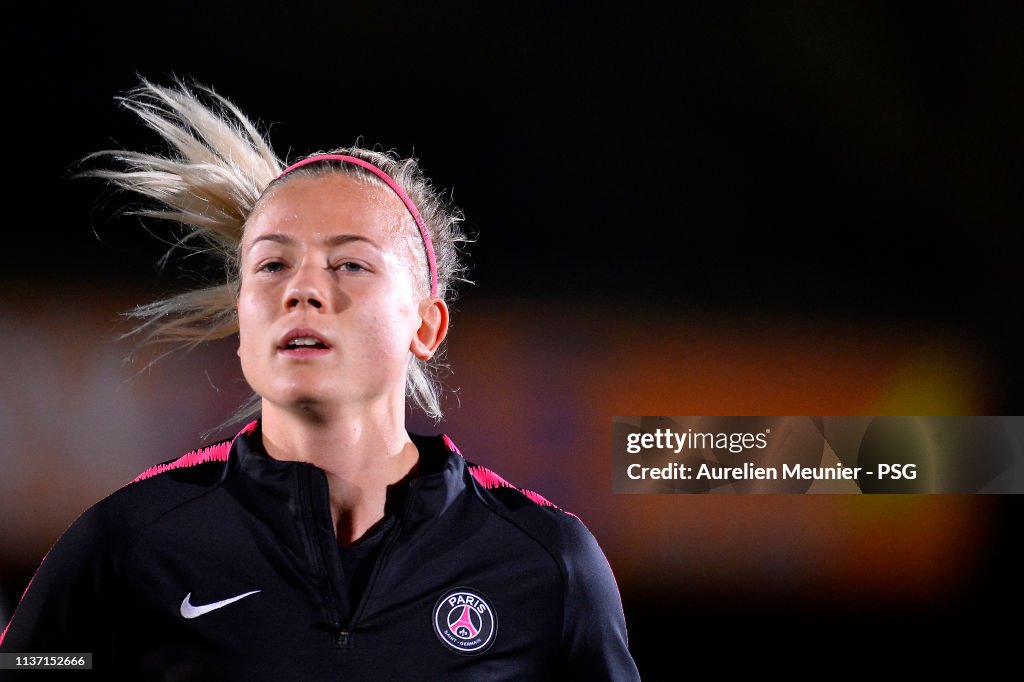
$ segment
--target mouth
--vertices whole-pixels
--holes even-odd
[[[326,353],[331,349],[331,345],[317,331],[310,329],[293,329],[282,338],[278,345],[278,350],[284,354],[302,356]]]

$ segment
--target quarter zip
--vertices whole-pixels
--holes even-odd
[[[401,528],[401,519],[398,519],[388,531],[388,535],[384,539],[384,544],[370,574],[367,584],[348,626],[349,633],[356,627],[376,584],[378,577],[387,561],[388,556]]]
[[[322,578],[327,581],[329,618],[334,634],[333,645],[338,648],[349,648],[354,646],[352,635],[369,600],[402,526],[402,518],[407,510],[418,480],[410,481],[406,497],[397,518],[382,541],[383,545],[357,604],[341,604],[341,596],[336,588],[332,567],[340,570],[336,535],[332,524],[329,547],[325,547],[326,538],[319,531],[316,517],[318,504],[314,500],[314,465],[305,465],[303,469],[304,485],[299,487],[304,491],[302,505],[308,531],[314,539]],[[340,615],[346,611],[350,614],[347,620]],[[328,559],[327,551],[332,551],[335,555]]]
[[[404,518],[415,496],[418,480],[414,478],[409,483],[405,498],[402,503],[402,507],[394,523],[383,540],[384,544],[378,556],[357,607],[346,628],[339,630],[337,639],[339,646],[349,647],[353,645],[350,641],[352,631],[357,627],[359,620],[366,608],[379,576],[383,571],[389,557],[390,552],[397,539],[402,527]]]
[[[336,651],[366,646],[366,633],[360,634],[360,624],[374,619],[374,604],[380,602],[382,586],[390,584],[388,577],[395,554],[464,489],[464,460],[443,437],[410,436],[420,453],[420,472],[408,481],[404,497],[391,511],[393,518],[374,552],[377,558],[360,570],[364,582],[354,604],[332,518],[329,486],[325,472],[309,462],[270,459],[262,447],[260,425],[245,437],[234,440],[228,465],[240,475],[231,479],[232,493],[256,516],[298,557],[303,557],[301,570],[310,589],[312,626],[321,633],[323,645]]]
[[[305,522],[307,532],[316,548],[319,561],[320,577],[326,582],[328,595],[325,601],[328,612],[328,621],[334,629],[340,631],[342,627],[341,618],[341,610],[338,603],[338,595],[334,585],[334,581],[323,546],[322,534],[318,530],[315,516],[316,512],[313,495],[312,465],[302,464],[299,469],[300,475],[299,495],[302,516]]]

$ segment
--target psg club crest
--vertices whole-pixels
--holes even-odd
[[[484,652],[494,641],[497,625],[496,616],[490,601],[474,589],[461,587],[449,591],[442,596],[435,605],[433,612],[434,630],[441,642],[457,653],[465,655],[475,655]]]

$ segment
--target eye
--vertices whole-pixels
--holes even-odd
[[[350,261],[344,261],[337,266],[337,269],[344,272],[358,273],[367,271],[367,268],[358,262]]]
[[[272,274],[282,271],[285,267],[283,262],[273,260],[264,263],[257,268],[257,272],[266,272]]]

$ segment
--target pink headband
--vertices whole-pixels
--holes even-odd
[[[337,154],[318,154],[302,160],[288,167],[281,172],[277,179],[298,168],[312,163],[324,161],[340,161],[361,167],[371,172],[385,182],[403,202],[417,225],[423,242],[427,257],[431,282],[431,296],[437,296],[437,275],[435,254],[430,237],[424,222],[418,210],[406,192],[399,186],[397,182],[381,169],[369,162],[353,156]]]

